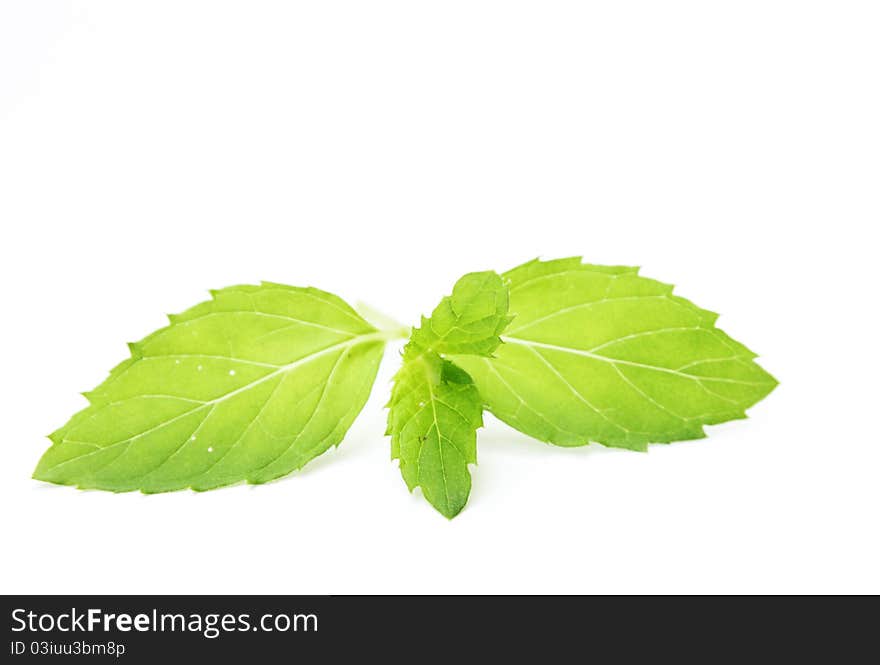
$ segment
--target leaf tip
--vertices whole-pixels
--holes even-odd
[[[464,504],[451,506],[446,506],[445,510],[438,508],[438,512],[440,512],[446,519],[450,521],[460,514],[466,505]]]
[[[38,461],[38,462],[32,473],[31,478],[43,482],[52,482],[57,484],[61,484],[56,478],[52,478],[49,472],[55,467],[47,462],[48,452],[54,449],[49,447],[49,450],[45,451]]]

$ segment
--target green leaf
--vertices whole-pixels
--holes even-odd
[[[468,375],[435,353],[408,346],[403,355],[403,366],[396,376],[389,411],[389,432],[392,437],[392,458],[399,458],[401,473],[410,491],[419,485],[426,500],[446,517],[452,518],[464,508],[470,492],[471,482],[468,464],[476,463],[476,430],[482,426],[482,407],[480,397]]]
[[[778,383],[754,361],[755,354],[714,326],[717,316],[672,293],[673,286],[638,276],[638,268],[586,265],[577,257],[545,262],[534,260],[503,275],[509,288],[510,312],[515,317],[493,359],[459,355],[452,358],[472,376],[487,408],[503,421],[538,439],[562,446],[579,446],[594,441],[609,446],[645,451],[647,444],[705,437],[703,426],[745,417],[745,410],[767,395]]]
[[[388,432],[392,439],[392,459],[399,459],[401,473],[410,491],[419,485],[427,501],[449,519],[463,510],[469,496],[471,481],[468,465],[476,462],[476,430],[482,426],[482,405],[480,396],[467,373],[440,355],[452,352],[488,356],[500,345],[499,335],[507,324],[507,290],[499,276],[491,272],[466,274],[455,285],[452,296],[444,298],[429,318],[422,317],[421,327],[414,330],[403,354],[403,365],[396,375],[389,405]]]
[[[161,492],[186,488],[206,490],[242,481],[259,484],[290,473],[339,442],[363,406],[371,389],[389,332],[379,332],[337,296],[318,290],[265,283],[259,286],[238,286],[212,292],[212,299],[170,318],[170,325],[131,345],[132,356],[117,366],[100,386],[85,395],[91,404],[49,437],[54,442],[40,460],[33,477],[54,483],[115,491]]]
[[[421,327],[413,330],[411,337],[412,344],[440,354],[471,354],[489,356],[500,344],[499,336],[511,320],[508,316],[508,291],[500,276],[493,271],[468,273],[457,281],[451,296],[444,297],[429,318],[422,316]]]

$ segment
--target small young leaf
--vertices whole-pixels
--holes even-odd
[[[776,386],[776,380],[754,362],[755,354],[714,326],[717,316],[672,293],[672,286],[638,276],[636,268],[586,265],[577,257],[546,262],[534,260],[503,275],[509,287],[510,313],[515,317],[493,359],[458,354],[452,358],[472,376],[487,408],[506,423],[538,439],[563,446],[578,446],[592,442],[643,451],[649,443],[703,438],[703,426],[745,417],[745,410],[767,395]]]
[[[480,397],[467,374],[435,353],[408,345],[403,356],[403,366],[397,374],[389,408],[389,432],[392,437],[392,458],[399,458],[402,475],[410,491],[419,485],[427,501],[446,517],[451,518],[458,514],[466,504],[471,486],[468,464],[476,463],[476,430],[482,426],[482,407]]]
[[[500,276],[495,271],[468,273],[456,282],[451,296],[444,297],[429,318],[422,316],[421,327],[413,330],[411,338],[413,344],[440,354],[470,354],[488,356],[501,344],[499,336],[511,320],[508,316],[508,291]]]
[[[452,352],[488,356],[500,345],[499,336],[507,324],[507,290],[499,276],[490,272],[466,274],[455,285],[452,296],[444,298],[429,318],[422,317],[421,327],[414,330],[403,354],[403,365],[396,375],[389,405],[388,433],[392,438],[392,459],[400,459],[401,473],[410,490],[420,486],[425,497],[438,511],[450,519],[458,514],[466,504],[471,485],[468,464],[476,463],[476,430],[482,426],[482,406],[480,396],[467,373],[439,355]]]
[[[170,318],[171,324],[131,346],[132,356],[113,369],[104,383],[86,395],[91,404],[49,437],[54,442],[40,460],[33,477],[54,483],[107,490],[157,492],[187,488],[206,490],[242,481],[262,483],[292,472],[340,441],[363,406],[371,390],[388,334],[375,329],[337,296],[318,290],[265,283],[259,286],[238,286],[212,292],[212,299]]]

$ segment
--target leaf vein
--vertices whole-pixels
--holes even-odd
[[[590,358],[612,364],[621,364],[671,374],[697,382],[710,381],[752,386],[766,386],[769,382],[748,381],[723,377],[709,377],[692,375],[668,368],[631,361],[616,359],[582,350],[512,337],[505,337],[501,340],[523,346],[541,348]]]
[[[574,395],[578,399],[603,419],[614,427],[623,431],[624,433],[629,434],[630,430],[626,427],[614,421],[610,418],[600,409],[596,407],[561,374],[556,367],[545,356],[532,346],[527,347],[543,362]]]

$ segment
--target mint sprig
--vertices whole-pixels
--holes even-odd
[[[468,273],[409,336],[387,405],[392,454],[410,491],[419,486],[426,500],[449,519],[457,515],[467,503],[484,407],[513,427],[537,439],[563,447],[593,443],[644,451],[648,444],[704,437],[704,426],[739,418],[774,388],[777,381],[755,362],[755,354],[715,326],[717,316],[672,293],[672,286],[640,276],[635,268],[588,265],[576,257],[552,261],[530,261],[500,276],[492,272]],[[131,357],[116,366],[102,384],[86,395],[90,404],[55,432],[33,475],[40,480],[83,488],[151,493],[185,489],[206,490],[240,482],[261,483],[289,474],[340,442],[369,397],[386,342],[406,335],[398,326],[376,327],[337,296],[317,289],[267,283],[214,290],[212,299],[170,318],[170,324],[131,346]]]

